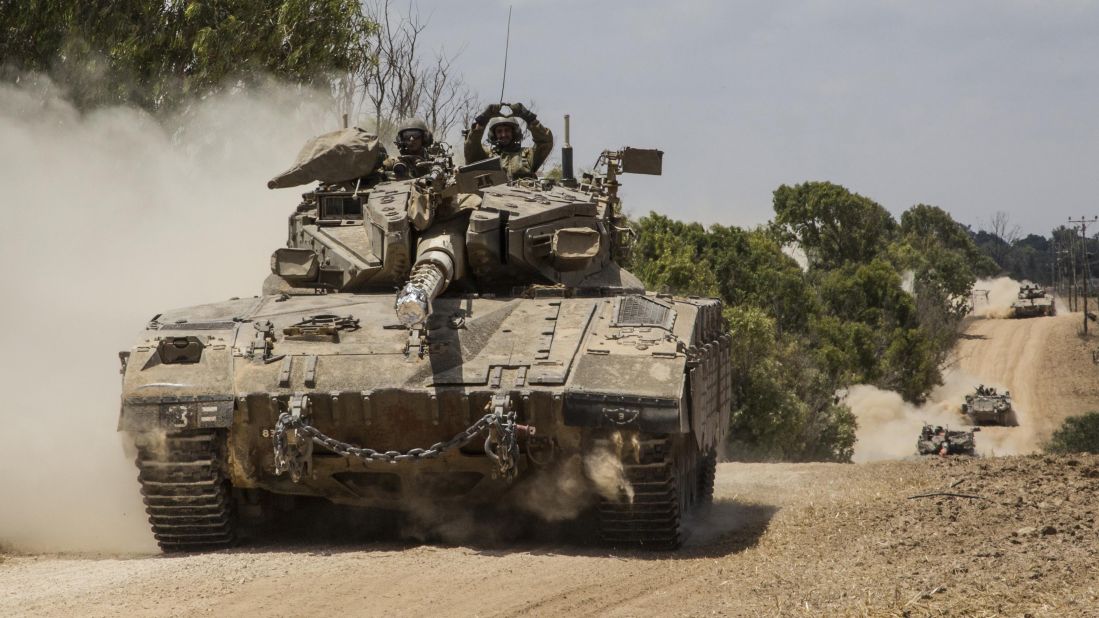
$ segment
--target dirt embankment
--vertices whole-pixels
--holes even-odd
[[[719,468],[715,507],[697,526],[688,548],[676,553],[619,552],[568,542],[547,530],[533,539],[489,545],[476,540],[496,537],[489,521],[459,545],[345,541],[349,529],[331,528],[305,542],[288,530],[280,537],[210,554],[113,556],[0,554],[0,615],[176,615],[244,613],[279,616],[318,614],[596,615],[709,614],[737,616],[868,615],[872,616],[993,615],[1074,616],[1099,615],[1099,587],[1095,586],[1094,565],[1099,558],[1099,456],[1057,457],[1031,455],[974,459],[886,461],[862,464],[722,464]],[[1039,443],[1066,416],[1099,407],[1089,343],[1077,337],[1078,315],[1028,320],[973,320],[958,351],[958,367],[981,380],[1011,389],[1019,405],[1021,427],[1008,429]]]

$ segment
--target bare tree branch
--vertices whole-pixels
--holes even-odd
[[[399,15],[390,0],[373,0],[365,4],[364,10],[368,18],[378,26],[361,43],[370,50],[370,62],[364,62],[356,74],[342,78],[338,86],[341,105],[353,116],[367,115],[375,123],[376,131],[384,137],[390,136],[401,119],[417,116],[423,118],[437,138],[443,140],[454,130],[471,122],[478,101],[454,66],[454,61],[461,53],[448,55],[443,49],[425,58],[423,34],[429,23],[419,12],[415,4],[410,1],[406,15]]]

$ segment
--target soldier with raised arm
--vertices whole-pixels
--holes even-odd
[[[535,114],[520,103],[506,104],[491,104],[477,117],[467,134],[464,149],[466,164],[497,156],[501,157],[501,164],[510,179],[533,177],[552,152],[553,144],[553,133],[539,122]],[[522,146],[523,131],[517,119],[522,119],[526,124],[535,146],[526,148]],[[511,109],[511,116],[500,116],[501,109],[505,106]],[[486,132],[490,148],[486,149],[482,143]]]

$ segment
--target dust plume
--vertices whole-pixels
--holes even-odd
[[[0,85],[0,188],[6,201],[5,241],[0,248],[4,299],[0,306],[5,341],[2,384],[6,399],[1,415],[7,438],[0,450],[0,501],[0,544],[17,550],[139,552],[156,549],[144,516],[131,454],[126,454],[116,431],[120,379],[118,351],[128,348],[148,318],[166,309],[258,293],[271,251],[284,243],[286,217],[297,201],[296,193],[267,191],[264,181],[288,165],[306,138],[334,125],[318,102],[303,103],[297,92],[277,87],[205,100],[184,116],[161,123],[135,108],[113,107],[81,115],[45,81],[32,86]]]
[[[1017,298],[1019,289],[1023,283],[1008,277],[999,277],[991,279],[980,279],[974,284],[973,307],[972,315],[979,317],[992,318],[1006,318],[1011,317],[1011,305]],[[987,292],[987,301],[984,294],[977,294],[980,292]]]
[[[612,449],[598,447],[589,452],[566,456],[521,480],[500,504],[475,511],[464,505],[452,506],[424,498],[408,503],[408,518],[400,532],[401,536],[423,541],[436,540],[458,544],[493,545],[520,537],[526,532],[526,524],[552,534],[553,528],[542,525],[567,523],[577,519],[600,499],[632,501],[633,490],[626,477],[621,460]]]
[[[853,461],[860,462],[905,458],[916,454],[916,441],[924,423],[958,429],[969,427],[969,421],[960,410],[965,396],[981,384],[994,387],[1001,392],[1009,391],[1005,385],[983,381],[962,371],[956,369],[944,373],[944,383],[932,391],[926,403],[917,405],[904,401],[900,394],[868,385],[854,385],[848,391],[844,400],[855,415],[858,423],[857,436]],[[1013,402],[1020,425],[1016,427],[982,427],[976,437],[977,453],[984,456],[1022,454],[1037,450],[1038,444],[1025,410],[1019,410],[1017,402]]]

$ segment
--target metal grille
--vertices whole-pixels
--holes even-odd
[[[615,321],[615,326],[628,326],[639,327],[652,326],[670,328],[670,323],[674,318],[674,314],[668,306],[645,296],[628,296],[620,299]]]
[[[158,330],[227,330],[235,328],[238,322],[230,321],[214,321],[212,322],[190,322],[168,323],[162,323],[157,325]]]

